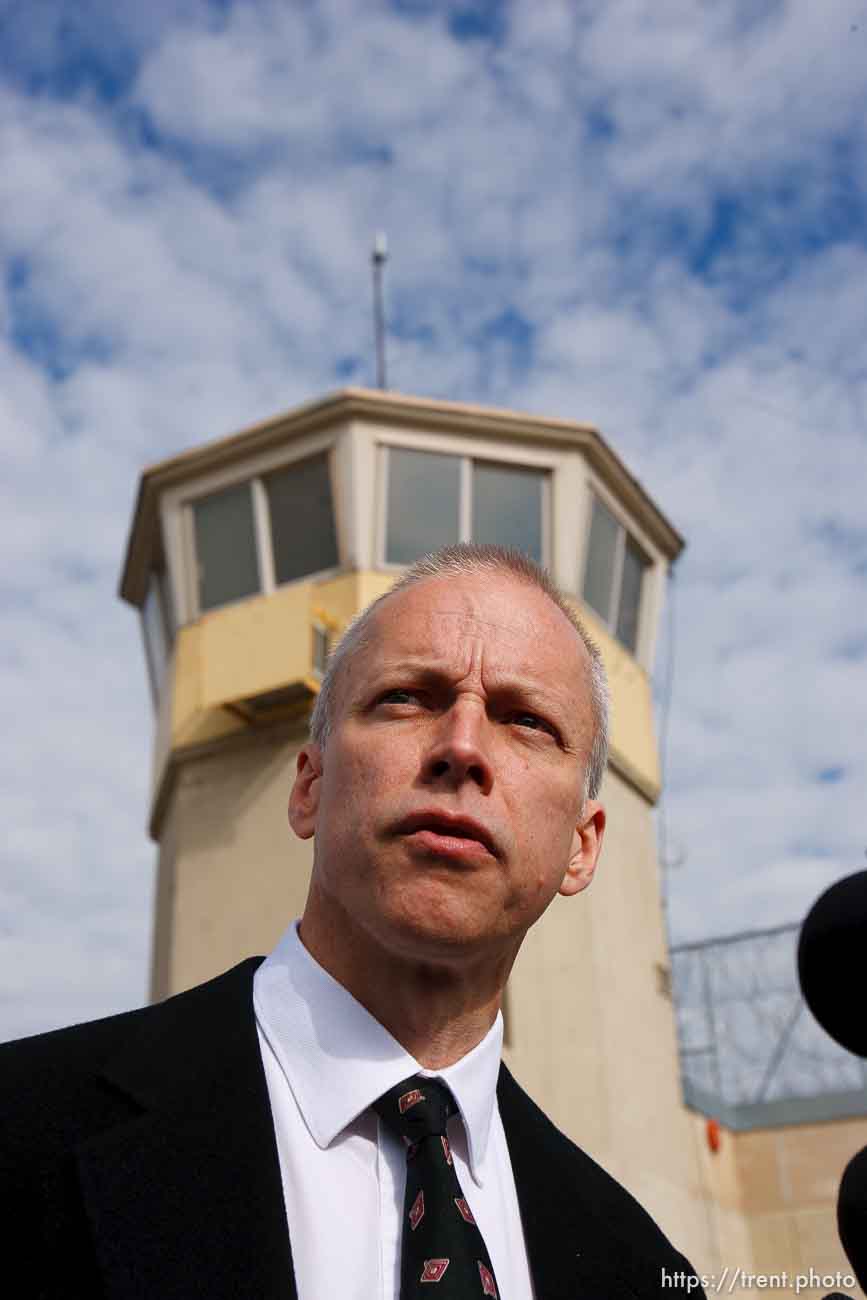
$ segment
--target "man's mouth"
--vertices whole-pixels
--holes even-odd
[[[419,846],[451,856],[483,853],[487,855],[497,856],[497,844],[485,826],[471,818],[438,810],[422,810],[403,819],[397,827],[397,833],[412,838]]]

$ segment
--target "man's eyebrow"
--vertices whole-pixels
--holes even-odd
[[[544,685],[529,682],[523,677],[497,679],[489,693],[495,696],[510,696],[524,704],[533,706],[543,710],[555,711],[565,719],[570,718],[572,710],[555,684],[548,690]],[[418,682],[426,685],[443,687],[453,684],[452,675],[442,666],[424,656],[408,656],[379,664],[369,685],[378,688],[391,677],[409,674]]]

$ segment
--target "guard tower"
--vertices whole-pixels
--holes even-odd
[[[578,608],[604,654],[613,693],[612,750],[602,795],[610,820],[598,878],[581,899],[556,899],[523,947],[508,989],[506,1060],[557,1123],[636,1194],[686,1250],[710,1269],[729,1239],[718,1217],[709,1228],[695,1118],[681,1104],[674,1016],[662,972],[667,962],[652,814],[661,787],[649,679],[666,574],[683,540],[597,431],[588,425],[353,387],[155,465],[141,475],[120,593],[140,610],[156,720],[148,829],[159,848],[152,996],[159,999],[214,975],[252,953],[267,951],[305,903],[312,845],[293,838],[285,814],[294,767],[328,651],[354,614],[389,587],[402,566],[439,546],[465,539],[517,546],[548,567]],[[732,1255],[736,1258],[740,1215],[732,1209]]]

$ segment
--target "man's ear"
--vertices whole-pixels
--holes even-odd
[[[299,751],[296,766],[296,773],[289,800],[288,813],[290,826],[299,838],[308,839],[315,834],[321,788],[322,758],[320,746],[312,740]]]
[[[596,801],[587,799],[581,812],[581,820],[577,826],[573,836],[572,852],[568,866],[559,890],[560,894],[568,897],[581,892],[592,882],[602,845],[606,820],[604,807]]]

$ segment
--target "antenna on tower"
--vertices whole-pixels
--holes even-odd
[[[388,256],[385,233],[378,232],[375,236],[371,260],[373,275],[374,307],[374,321],[376,352],[376,364],[377,386],[381,389],[386,389],[385,336],[385,325],[382,282],[383,268]]]

